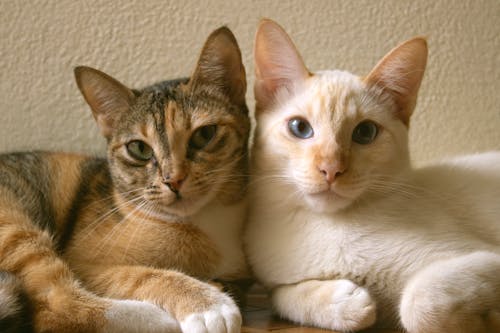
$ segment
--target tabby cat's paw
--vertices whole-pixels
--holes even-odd
[[[181,330],[177,321],[165,311],[150,303],[132,300],[113,300],[105,315],[106,319],[106,325],[101,332],[110,333],[141,333],[145,332],[152,333],[180,333]]]
[[[180,323],[183,333],[239,333],[240,331],[242,321],[240,313],[238,308],[230,298],[224,295],[225,299],[219,304],[214,305],[205,311],[192,313],[183,319]]]

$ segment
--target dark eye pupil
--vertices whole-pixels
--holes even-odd
[[[135,140],[128,143],[126,147],[129,153],[134,159],[142,161],[146,161],[150,160],[153,156],[153,151],[151,147],[144,142],[139,140]]]
[[[311,126],[306,120],[299,118],[292,118],[288,123],[288,127],[291,134],[298,138],[305,139],[309,138],[313,136],[314,132]]]
[[[212,138],[214,131],[214,127],[212,126],[205,126],[207,127],[203,127],[200,132],[201,136],[206,140],[208,140]]]
[[[368,144],[372,142],[376,137],[378,133],[378,128],[376,124],[371,121],[364,121],[357,125],[355,129],[352,136],[352,140],[360,144]]]
[[[307,126],[304,122],[300,121],[299,122],[297,126],[298,131],[301,133],[302,133],[306,132],[307,128]]]
[[[372,128],[366,125],[362,125],[364,126],[360,126],[359,131],[361,137],[363,137],[367,138],[371,137],[372,133]]]
[[[196,130],[193,134],[189,144],[193,148],[197,149],[201,149],[205,147],[212,139],[215,135],[217,129],[216,125],[207,125],[209,126],[204,126]]]
[[[145,145],[144,142],[140,141],[138,143],[138,148],[141,153],[144,153],[145,149]]]

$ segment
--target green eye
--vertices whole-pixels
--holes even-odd
[[[189,146],[195,149],[201,149],[203,148],[212,140],[216,133],[217,127],[216,125],[207,125],[209,126],[204,126],[199,128],[195,131],[191,137],[189,144]]]
[[[135,140],[130,142],[126,145],[127,150],[131,157],[132,157],[137,160],[144,161],[149,161],[153,156],[153,151],[151,147],[144,142],[139,140]]]
[[[302,118],[298,117],[296,118],[292,118],[288,123],[288,127],[291,134],[298,138],[302,139],[306,139],[311,138],[314,134],[313,128],[311,126],[308,121]]]
[[[374,141],[378,133],[378,126],[372,121],[367,120],[358,124],[354,130],[352,136],[352,140],[357,143],[364,145],[368,144]]]

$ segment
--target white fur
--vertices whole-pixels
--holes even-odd
[[[330,96],[342,96],[343,89],[361,96],[357,111],[346,111],[337,119],[321,120],[322,114],[318,111],[313,119],[308,118],[318,135],[310,140],[296,141],[305,149],[315,149],[327,144],[334,149],[340,149],[343,140],[320,141],[322,137],[336,135],[358,119],[372,119],[385,127],[371,146],[350,146],[351,170],[357,168],[358,187],[351,189],[347,186],[329,189],[343,196],[309,197],[302,181],[316,171],[303,166],[288,153],[286,121],[291,115],[304,115],[304,104],[314,113],[315,108],[324,110],[325,105],[315,107],[303,102],[314,98],[314,88],[308,88],[297,97],[278,103],[273,111],[267,110],[259,116],[255,142],[250,217],[245,237],[248,259],[258,279],[273,291],[273,303],[281,314],[293,320],[338,330],[360,330],[374,321],[371,310],[377,307],[379,320],[395,324],[402,323],[410,333],[439,332],[500,332],[498,322],[500,307],[500,152],[463,157],[417,169],[409,168],[406,127],[399,120],[362,95],[362,82],[352,75],[336,72],[324,72],[310,79],[309,87],[332,89]],[[326,291],[324,286],[346,280],[351,280],[350,293],[336,290]],[[378,184],[369,179],[372,173],[381,177]],[[306,288],[312,279],[322,281]],[[297,290],[310,290],[304,294]],[[326,294],[331,297],[314,297]]]
[[[191,314],[181,321],[182,331],[186,333],[239,333],[242,321],[238,308],[229,298],[225,303],[221,303],[202,313],[197,313]]]
[[[102,330],[103,333],[120,333],[124,332],[131,333],[137,332],[138,333],[148,332],[153,333],[180,333],[181,331],[179,324],[171,315],[153,304],[145,302],[132,300],[111,300],[112,304],[106,312],[107,325]]]
[[[307,324],[312,322],[319,326],[336,330],[349,331],[371,326],[375,322],[376,316],[376,307],[374,302],[367,290],[359,286],[348,280],[330,280],[324,281],[312,280],[308,280],[297,284],[287,285],[280,286],[274,289],[273,294],[274,305],[280,313],[301,323]]]

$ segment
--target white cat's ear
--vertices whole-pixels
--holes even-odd
[[[265,108],[274,102],[277,95],[284,89],[290,93],[301,86],[307,78],[311,75],[303,61],[293,42],[284,29],[275,22],[268,19],[262,19],[257,30],[255,39],[254,54],[256,80],[254,88],[257,105],[257,110]]]
[[[217,89],[222,93],[228,96],[232,102],[238,105],[245,105],[246,83],[246,75],[239,47],[236,39],[230,29],[226,27],[221,27],[210,34],[203,47],[195,70],[190,80],[190,86],[194,89],[203,89],[212,90],[213,88]]]
[[[424,73],[426,66],[428,51],[426,39],[421,37],[416,37],[403,43],[392,50],[381,60],[364,80],[368,86],[376,86],[382,90],[382,94],[388,93],[395,103],[398,109],[398,115],[403,122],[407,125],[416,103],[418,92]]]
[[[84,66],[79,66],[74,69],[75,76],[77,84],[86,101],[90,106],[101,132],[106,138],[110,137],[112,133],[120,114],[129,110],[135,96],[131,90],[112,77],[98,70]]]

